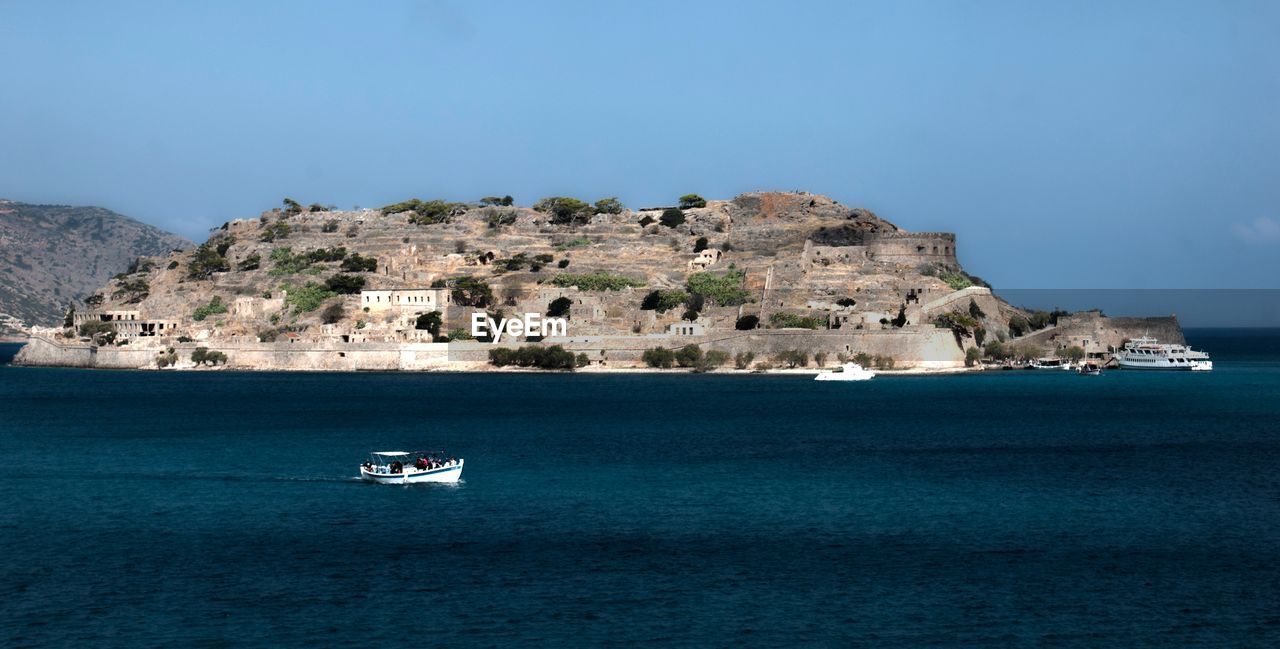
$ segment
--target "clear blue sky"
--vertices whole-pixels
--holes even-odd
[[[525,205],[544,195],[619,196],[630,205],[666,203],[687,191],[720,198],[751,189],[806,189],[873,210],[908,229],[957,231],[963,264],[999,287],[1277,287],[1280,267],[1280,3],[1274,2],[526,2],[0,2],[0,195],[16,200],[101,205],[202,241],[211,226],[274,206],[285,195],[307,202],[376,206],[415,196],[463,200],[509,192]]]

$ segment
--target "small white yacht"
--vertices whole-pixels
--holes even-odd
[[[815,380],[820,381],[858,381],[869,380],[875,377],[875,372],[864,368],[858,363],[849,362],[845,363],[833,370],[828,372],[822,372],[815,376]]]
[[[385,451],[371,453],[369,459],[360,466],[360,476],[365,481],[383,484],[410,484],[436,482],[441,483],[457,482],[461,476],[464,460],[460,458],[446,458],[442,452],[418,452]]]
[[[1199,371],[1211,371],[1214,365],[1205,352],[1192,350],[1184,345],[1176,344],[1161,344],[1156,339],[1148,337],[1140,337],[1127,342],[1115,357],[1120,367],[1127,369]]]

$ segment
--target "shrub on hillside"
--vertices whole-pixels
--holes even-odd
[[[328,278],[325,283],[326,288],[336,294],[355,294],[360,292],[364,288],[366,281],[364,277],[354,275],[338,274]]]
[[[569,197],[548,197],[540,200],[532,207],[536,211],[545,213],[550,216],[550,223],[558,225],[577,225],[589,222],[595,211],[592,206],[580,200]]]
[[[646,350],[642,355],[642,360],[648,367],[669,369],[674,366],[675,360],[675,353],[664,348],[659,347]]]
[[[376,272],[377,268],[377,262],[376,258],[363,256],[356,252],[352,252],[349,256],[342,260],[340,267],[344,272]]]
[[[622,290],[626,288],[641,287],[645,285],[644,281],[620,275],[616,275],[602,271],[588,274],[576,274],[562,273],[558,275],[551,281],[552,285],[562,287],[575,286],[584,291],[613,291]]]
[[[684,213],[679,209],[673,208],[669,208],[664,210],[658,220],[661,225],[670,228],[674,228],[684,223],[686,219]]]
[[[647,294],[640,305],[641,310],[654,310],[660,313],[664,313],[669,310],[677,308],[685,304],[690,296],[688,292],[678,289],[668,289],[664,290],[655,290]]]
[[[578,360],[573,353],[558,345],[547,347],[537,345],[528,345],[517,349],[501,348],[494,348],[489,351],[490,364],[500,367],[513,365],[520,367],[532,367],[542,369],[574,370],[578,365]]]
[[[679,208],[684,209],[701,208],[706,207],[707,202],[704,198],[696,194],[687,194],[680,197],[679,202]]]
[[[776,354],[774,358],[775,362],[786,365],[791,368],[807,366],[808,362],[808,356],[806,352],[799,350],[786,350]]]
[[[293,287],[287,288],[286,304],[291,305],[297,313],[303,313],[316,310],[325,300],[336,295],[323,286],[314,282],[309,282],[301,287]]]
[[[699,346],[695,344],[691,344],[683,347],[675,352],[675,361],[681,367],[691,368],[697,366],[703,357],[703,353]]]
[[[563,317],[568,315],[573,301],[566,297],[560,297],[551,301],[548,305],[548,309],[546,313],[547,317]]]
[[[617,197],[611,197],[598,200],[594,203],[594,211],[599,214],[619,214],[623,211],[624,207]]]
[[[718,274],[710,272],[699,272],[691,274],[687,281],[687,287],[690,292],[702,295],[711,300],[718,306],[739,306],[750,301],[752,295],[743,286],[745,278],[745,271],[731,267],[725,274]]]
[[[211,315],[228,313],[228,307],[223,302],[220,296],[215,295],[208,303],[197,307],[192,314],[192,319],[196,321],[202,321]]]
[[[224,256],[218,253],[216,247],[207,242],[197,248],[187,268],[187,279],[197,280],[206,279],[216,272],[226,272],[230,270],[230,266]]]
[[[802,316],[798,314],[787,312],[776,312],[770,316],[770,323],[773,328],[790,328],[819,329],[824,327],[826,322],[818,317],[808,316]]]

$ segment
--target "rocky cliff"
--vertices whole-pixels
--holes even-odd
[[[172,250],[190,248],[194,244],[184,239],[103,208],[29,204],[0,200],[0,312],[29,325],[51,325],[61,321],[69,303],[83,299],[101,288],[110,277],[127,270],[139,256],[165,255]],[[9,320],[11,328],[17,324]]]

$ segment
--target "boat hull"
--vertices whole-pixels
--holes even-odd
[[[395,474],[369,472],[364,467],[360,468],[361,478],[366,481],[381,484],[450,483],[457,482],[460,478],[462,472],[464,461],[459,459],[456,465],[421,471],[415,470],[407,470],[403,473]]]
[[[1178,363],[1161,365],[1157,363],[1148,364],[1127,362],[1120,359],[1118,366],[1123,369],[1130,370],[1161,371],[1191,371],[1196,369],[1196,365]]]

